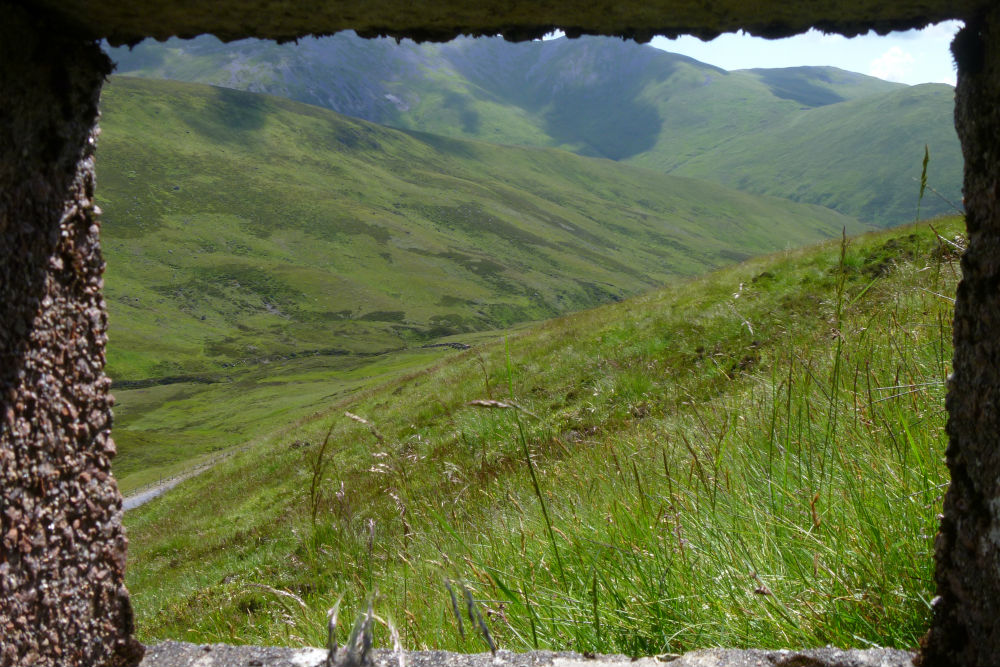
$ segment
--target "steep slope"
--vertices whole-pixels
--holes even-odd
[[[736,135],[714,147],[667,167],[652,151],[630,162],[676,174],[709,179],[743,190],[822,205],[869,221],[894,222],[915,217],[925,145],[929,150],[928,183],[943,196],[960,207],[962,189],[953,176],[962,172],[961,153],[956,150],[955,131],[950,128],[954,89],[944,84],[924,84],[880,95],[795,112],[752,135]],[[953,206],[928,191],[921,205],[922,216],[956,212]],[[923,134],[918,128],[933,128]]]
[[[322,107],[375,122],[384,123],[394,118],[400,102],[387,97],[396,81],[419,81],[429,46],[418,46],[408,40],[397,45],[392,39],[363,40],[349,32],[325,38],[304,38],[296,44],[279,44],[261,40],[246,40],[224,43],[207,34],[190,40],[170,39],[161,43],[149,39],[131,48],[108,48],[109,53],[117,63],[117,72],[126,75],[204,83],[253,92],[263,92]]]
[[[349,399],[273,436],[125,518],[131,540],[129,578],[142,639],[323,645],[327,610],[340,597],[342,620],[368,608],[400,625],[403,646],[483,651],[479,632],[458,630],[452,604],[464,586],[500,648],[515,650],[536,648],[649,655],[707,646],[856,645],[914,647],[925,630],[933,594],[933,544],[946,476],[943,400],[950,356],[950,301],[959,276],[958,255],[925,224],[754,260],[629,300],[535,325]],[[961,241],[961,219],[934,221],[944,238]],[[371,420],[376,433],[344,415],[345,410]],[[294,392],[293,386],[273,390],[276,396]]]
[[[797,68],[791,74],[779,69],[762,73],[729,72],[683,56],[611,38],[560,39],[512,47],[501,40],[456,40],[441,49],[443,59],[467,81],[477,87],[480,96],[514,105],[533,114],[547,135],[559,146],[584,154],[622,160],[651,153],[666,156],[699,153],[733,136],[740,136],[802,107],[815,107],[855,98],[881,94],[899,87],[895,84],[831,68]]]
[[[758,79],[768,87],[774,96],[794,101],[806,107],[818,107],[859,98],[877,95],[904,88],[903,84],[893,83],[833,67],[802,66],[796,67],[767,69],[763,68],[741,70],[737,73],[750,75]]]
[[[560,147],[584,155],[626,160],[665,172],[687,173],[692,159],[698,176],[738,187],[767,192],[826,205],[884,226],[912,219],[916,195],[909,178],[927,143],[938,158],[933,186],[954,201],[960,197],[960,153],[951,120],[952,103],[944,86],[917,95],[921,112],[878,118],[856,102],[899,93],[907,87],[825,66],[727,72],[685,57],[615,39],[592,38],[511,44],[498,39],[459,39],[447,44],[396,44],[390,40],[362,40],[348,33],[327,38],[303,40],[297,47],[250,40],[224,46],[212,38],[140,44],[134,51],[112,50],[120,71],[138,75],[193,80],[286,96],[391,126],[506,144]],[[790,163],[800,167],[811,178],[765,186],[754,182],[754,174],[765,180]],[[796,139],[794,161],[774,145],[789,131]],[[857,177],[845,179],[829,166],[854,160]],[[880,135],[890,125],[897,140],[891,144],[867,139]],[[943,201],[926,202],[930,215],[950,210]],[[802,122],[803,113],[823,109],[823,118]],[[885,180],[878,170],[904,175],[901,182]]]
[[[859,222],[825,209],[742,193],[716,185],[552,150],[504,147],[393,130],[279,98],[193,84],[115,77],[103,93],[98,195],[104,214],[104,244],[109,260],[107,291],[111,321],[110,373],[117,381],[213,373],[231,365],[299,355],[367,354],[395,349],[446,335],[504,326],[598,304],[752,255],[864,228]]]
[[[199,82],[279,95],[376,122],[452,136],[535,145],[573,147],[586,154],[621,159],[647,150],[663,124],[676,142],[692,121],[672,118],[680,110],[668,104],[674,96],[703,116],[708,105],[720,104],[719,113],[730,99],[717,89],[732,86],[731,97],[744,102],[739,112],[767,118],[806,106],[812,107],[891,91],[902,86],[832,68],[795,68],[791,70],[758,70],[734,75],[690,58],[612,38],[593,37],[512,44],[500,39],[458,39],[446,44],[395,43],[391,40],[363,40],[347,32],[330,37],[304,40],[296,45],[278,45],[256,39],[224,44],[207,35],[189,41],[145,42],[132,49],[112,49],[120,73]],[[712,95],[687,99],[692,93],[714,81]],[[713,118],[709,123],[724,132],[726,126]]]

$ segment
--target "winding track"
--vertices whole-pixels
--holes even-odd
[[[137,508],[162,495],[182,482],[198,475],[212,468],[224,459],[238,452],[248,449],[250,445],[244,445],[221,453],[204,462],[179,474],[156,483],[139,489],[123,497],[123,511],[128,511]]]

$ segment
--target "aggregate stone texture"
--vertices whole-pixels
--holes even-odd
[[[953,18],[971,17],[996,0],[761,0],[543,0],[422,0],[228,0],[144,0],[140,3],[117,0],[36,0],[35,4],[72,21],[83,33],[96,38],[106,38],[114,45],[137,42],[149,35],[161,40],[171,36],[192,37],[208,31],[227,41],[252,36],[286,41],[309,34],[329,34],[351,28],[363,36],[386,35],[424,40],[448,40],[458,35],[502,34],[513,41],[537,38],[558,26],[570,37],[585,34],[617,35],[647,41],[656,35],[694,34],[705,39],[742,28],[761,37],[783,37],[813,28],[853,35],[874,29],[883,34]]]
[[[405,651],[401,654],[386,650],[373,650],[366,664],[370,667],[912,667],[913,653],[889,649],[844,650],[825,648],[799,651],[782,650],[778,651],[710,649],[683,654],[634,659],[623,656],[584,656],[580,654],[538,651],[520,654],[502,651],[496,653],[463,654],[440,651]],[[201,645],[169,641],[148,647],[140,667],[327,667],[327,650],[315,648],[295,649],[221,645]],[[329,667],[345,667],[344,662],[334,662]]]
[[[936,548],[938,593],[922,659],[925,666],[996,664],[1000,649],[1000,215],[1000,6],[996,0],[559,0],[367,0],[148,0],[138,3],[115,0],[0,0],[0,665],[135,665],[143,650],[134,640],[131,606],[123,582],[126,549],[120,496],[109,470],[112,456],[110,382],[103,374],[106,327],[98,219],[95,214],[93,157],[99,89],[111,66],[93,41],[104,37],[114,44],[211,32],[225,39],[256,37],[283,39],[355,28],[364,36],[383,34],[435,41],[461,34],[501,34],[510,39],[529,39],[560,26],[571,36],[592,33],[647,39],[655,34],[711,36],[738,28],[773,38],[812,27],[847,34],[913,27],[953,17],[968,22],[954,48],[959,70],[956,123],[966,162],[965,197],[970,243],[956,303],[954,373],[948,395],[948,462],[952,478]],[[883,651],[709,651],[692,652],[667,665],[781,665],[787,667],[908,664],[910,655]],[[149,665],[318,665],[316,650],[209,648],[167,643],[150,649]],[[465,656],[407,653],[412,665],[579,667],[590,662],[577,656]],[[217,662],[229,655],[237,661],[245,650],[257,651],[244,662]],[[391,654],[376,653],[382,667],[389,667]],[[665,662],[644,658],[643,667]]]
[[[957,291],[953,326],[954,360],[947,398],[949,445],[945,453],[952,480],[944,500],[943,516],[936,542],[936,586],[931,631],[925,639],[923,665],[930,667],[1000,664],[1000,451],[1000,3],[990,13],[968,23],[955,39],[952,49],[959,68],[955,115],[965,161],[964,196],[969,244],[962,261],[962,279]]]
[[[130,639],[134,617],[123,581],[126,555],[120,495],[109,466],[116,449],[110,435],[112,398],[104,371],[107,318],[101,291],[104,265],[98,242],[99,224],[94,211],[94,154],[99,90],[111,66],[96,44],[52,30],[51,24],[18,8],[4,5],[0,23],[0,665],[99,665],[136,664],[143,647]]]

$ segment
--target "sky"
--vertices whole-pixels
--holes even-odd
[[[740,34],[725,34],[707,43],[693,37],[684,37],[674,40],[658,37],[653,40],[652,45],[665,50],[686,55],[727,70],[760,67],[770,68],[809,65],[828,65],[888,80],[909,84],[936,82],[955,84],[955,70],[949,48],[953,36],[962,24],[956,20],[933,25],[919,31],[894,32],[882,37],[873,33],[849,39],[838,35],[826,35],[814,30],[806,34],[779,40],[768,40]]]
[[[826,35],[814,30],[802,35],[778,40],[768,40],[739,33],[727,33],[707,43],[693,37],[682,37],[676,40],[659,37],[652,39],[652,45],[667,51],[684,54],[703,62],[729,70],[761,67],[770,68],[810,65],[826,65],[911,85],[930,82],[955,83],[955,70],[948,46],[962,22],[951,21],[933,25],[921,30],[894,32],[882,37],[873,33],[849,39],[838,35]]]

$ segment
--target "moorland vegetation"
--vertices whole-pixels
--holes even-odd
[[[822,207],[744,193],[713,184],[549,149],[507,147],[395,130],[284,99],[197,84],[115,77],[103,91],[98,201],[104,211],[102,234],[108,265],[106,288],[110,321],[109,374],[116,383],[116,474],[126,493],[311,412],[377,377],[449,351],[421,347],[452,335],[468,343],[478,333],[597,305],[757,254],[868,228],[860,222]]]
[[[613,38],[589,37],[512,44],[501,39],[459,39],[443,45],[361,39],[348,32],[291,45],[251,39],[225,44],[208,35],[192,40],[147,41],[132,49],[111,49],[121,74],[190,81],[279,95],[393,127],[510,145],[556,147],[583,155],[610,159],[670,174],[698,178],[747,191],[825,206],[870,224],[889,226],[913,221],[913,180],[921,175],[920,162],[925,144],[933,154],[932,183],[946,200],[961,200],[962,158],[952,120],[954,88],[943,83],[908,86],[830,67],[798,67],[729,71],[648,46]],[[952,212],[949,202],[929,195],[924,210],[931,216]]]
[[[920,186],[917,210],[936,215],[957,199],[959,154],[950,120],[951,88],[934,85],[909,88],[825,67],[725,72],[682,57],[611,40],[558,40],[515,47],[494,40],[402,47],[340,35],[292,49],[262,42],[170,41],[114,53],[133,77],[114,77],[104,91],[99,175],[111,329],[109,371],[116,383],[116,474],[126,492],[208,461],[214,466],[125,517],[131,541],[129,581],[142,638],[324,645],[330,606],[349,621],[369,607],[378,613],[377,644],[388,645],[397,630],[406,648],[552,648],[648,655],[706,646],[877,645],[913,648],[930,617],[932,541],[946,478],[943,395],[950,361],[951,303],[963,241],[958,217],[862,236],[863,231],[912,219],[921,158],[930,146],[932,191]],[[301,102],[232,89],[276,92]],[[223,84],[222,88],[155,77]]]
[[[533,325],[333,403],[328,409],[278,431],[125,518],[132,544],[128,577],[142,638],[324,645],[327,609],[340,597],[342,618],[372,605],[398,627],[407,648],[485,649],[481,634],[456,620],[451,593],[469,596],[497,644],[508,649],[561,648],[648,655],[705,646],[878,645],[913,647],[926,626],[932,594],[932,542],[946,478],[943,398],[951,353],[950,321],[962,222],[954,218],[758,258],[627,300]],[[388,646],[388,633],[381,627],[376,642]]]

